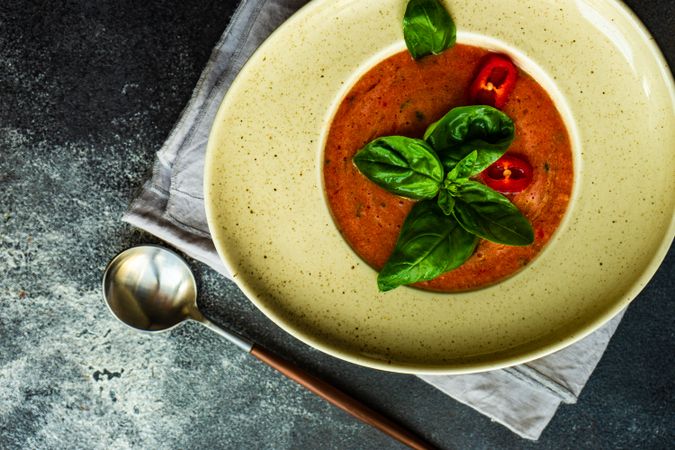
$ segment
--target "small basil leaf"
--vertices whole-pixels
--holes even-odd
[[[403,19],[403,32],[406,46],[415,60],[432,53],[437,54],[454,45],[456,40],[456,27],[451,17],[442,5],[436,0],[409,0]]]
[[[451,215],[455,204],[455,199],[447,189],[441,187],[437,201],[438,205],[445,215]]]
[[[498,243],[517,246],[523,246],[531,244],[534,240],[534,233],[531,225],[527,219],[509,199],[486,186],[474,181],[469,181],[458,186],[453,215],[465,230],[487,240]]]
[[[477,151],[477,158],[470,175],[476,175],[485,169],[503,155],[514,139],[515,128],[512,120],[504,113],[490,106],[483,105],[455,107],[439,120],[429,126],[423,138],[434,148],[447,170],[451,170],[455,165],[473,151]]]
[[[465,182],[472,175],[476,174],[475,169],[477,162],[477,157],[478,153],[474,150],[456,164],[448,174],[445,181],[446,188],[449,183]]]
[[[387,291],[403,285],[432,279],[463,264],[472,254],[476,246],[478,239],[473,235],[462,228],[453,216],[446,216],[432,199],[416,203],[404,222],[394,250],[388,261],[378,275],[378,286],[381,291]]]
[[[417,199],[433,198],[437,193],[442,182],[444,173],[442,165],[438,157],[433,150],[425,141],[399,136],[388,136],[379,138],[369,143],[355,154],[353,161],[362,174],[378,185],[391,192],[408,198]]]

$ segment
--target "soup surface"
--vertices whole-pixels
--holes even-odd
[[[379,63],[362,77],[344,98],[333,119],[325,147],[323,173],[327,198],[337,227],[356,253],[377,271],[383,267],[393,250],[401,227],[414,201],[387,192],[361,174],[351,160],[353,155],[367,143],[380,136],[397,135],[421,138],[427,126],[440,118],[452,108],[469,104],[468,89],[487,50],[473,46],[458,44],[439,55],[413,60],[406,50]],[[449,292],[468,290],[493,284],[519,271],[539,253],[561,222],[571,195],[573,179],[573,161],[569,136],[562,119],[553,102],[544,89],[528,74],[519,69],[517,85],[502,110],[515,121],[515,138],[507,153],[523,157],[533,166],[533,180],[526,189],[516,194],[507,195],[531,223],[535,232],[535,243],[524,247],[508,246],[481,240],[474,253],[463,265],[432,280],[413,285],[430,290]]]

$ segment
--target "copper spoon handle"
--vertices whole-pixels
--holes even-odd
[[[261,361],[274,368],[286,376],[332,404],[362,421],[378,429],[404,444],[414,449],[426,450],[436,448],[404,428],[371,409],[359,401],[330,384],[306,372],[290,362],[255,344],[249,352]]]

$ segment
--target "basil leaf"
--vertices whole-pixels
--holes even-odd
[[[534,233],[531,225],[527,219],[509,199],[486,186],[474,181],[470,181],[457,186],[457,194],[453,211],[453,215],[465,230],[487,240],[498,243],[517,246],[523,246],[531,244],[534,240]]]
[[[448,174],[444,183],[447,188],[449,184],[467,181],[470,176],[476,174],[475,169],[477,162],[477,151],[474,150],[456,164]]]
[[[504,113],[490,106],[484,105],[455,107],[439,120],[428,127],[425,133],[424,138],[435,150],[446,168],[450,170],[460,161],[473,151],[477,151],[477,158],[470,175],[476,175],[485,169],[503,155],[514,139],[515,128],[512,120]]]
[[[453,216],[445,216],[434,200],[425,200],[414,205],[403,225],[394,250],[388,261],[378,275],[378,286],[381,292],[387,291],[403,285],[432,279],[463,264],[472,254],[477,244],[478,238],[463,229]]]
[[[426,142],[422,140],[399,136],[388,136],[379,138],[371,142],[355,154],[353,161],[362,174],[378,185],[391,192],[408,198],[417,199],[433,198],[437,194],[443,179],[444,171],[438,156]]]
[[[441,187],[437,201],[438,205],[445,215],[451,215],[455,204],[455,199],[447,189]]]
[[[403,32],[406,45],[413,58],[418,59],[431,53],[437,54],[454,45],[456,40],[456,27],[451,17],[442,5],[436,0],[409,0],[403,19]]]

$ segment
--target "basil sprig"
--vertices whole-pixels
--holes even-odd
[[[441,189],[438,196],[437,203],[442,212],[446,215],[451,215],[455,205],[456,201],[454,196],[446,189]]]
[[[450,170],[462,159],[475,150],[477,154],[476,162],[470,175],[474,175],[482,171],[500,158],[513,141],[515,129],[513,122],[506,114],[490,106],[484,105],[474,105],[454,108],[439,120],[428,127],[423,138],[434,148],[446,169]]]
[[[395,249],[387,262],[380,272],[377,279],[378,287],[381,291],[388,291],[401,285],[430,280],[463,264],[472,254],[477,244],[478,240],[476,236],[466,231],[453,216],[447,216],[441,212],[435,202],[431,200],[424,200],[415,204],[403,224]]]
[[[469,180],[459,185],[455,198],[455,202],[452,214],[465,230],[487,240],[502,244],[517,246],[523,246],[531,244],[534,239],[534,233],[530,223],[514,205],[503,195],[478,182]]]
[[[401,136],[389,136],[376,139],[368,144],[353,157],[354,162],[360,171],[372,181],[393,193],[413,199],[433,198],[437,194],[443,180],[444,170],[438,157],[434,151],[425,141]]]
[[[389,136],[376,139],[357,152],[353,159],[354,163],[366,177],[392,193],[421,201],[414,205],[405,221],[393,252],[378,276],[378,286],[381,291],[388,291],[401,285],[430,280],[463,264],[473,253],[480,237],[501,244],[522,246],[531,244],[535,239],[531,225],[518,209],[504,196],[486,186],[471,179],[499,158],[513,140],[515,129],[510,117],[489,106],[456,107],[426,130],[425,141],[399,136]]]
[[[446,9],[436,0],[409,0],[403,19],[403,32],[406,46],[415,60],[429,54],[437,54],[454,45],[456,40],[456,26]]]

